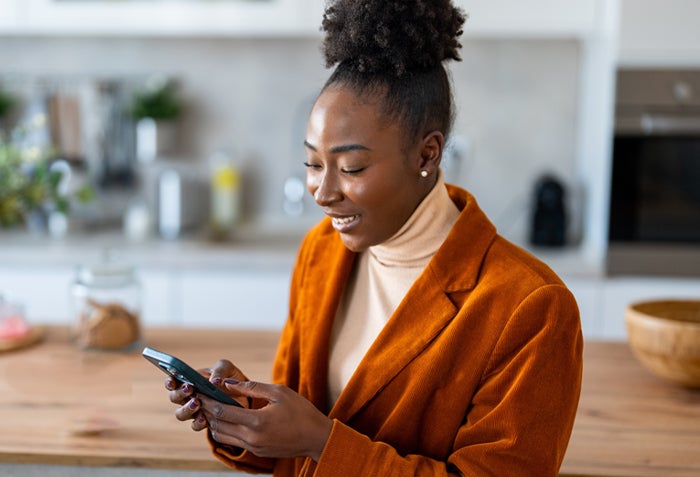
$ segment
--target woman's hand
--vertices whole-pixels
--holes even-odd
[[[195,395],[195,390],[191,385],[181,383],[173,378],[166,378],[165,386],[169,391],[169,398],[172,402],[181,406],[175,411],[175,415],[178,420],[182,421],[193,420],[191,426],[193,430],[200,431],[207,428],[207,422],[203,414],[199,413],[200,403],[198,399]],[[228,360],[220,359],[212,368],[197,370],[216,386],[222,387],[224,379],[247,380],[244,374]],[[248,398],[237,397],[237,400],[244,406],[248,405]]]
[[[309,401],[285,386],[246,381],[241,383],[236,379],[227,379],[223,382],[230,395],[266,401],[266,404],[258,409],[244,409],[224,404],[201,395],[201,412],[205,417],[212,435],[217,442],[245,449],[260,457],[270,457],[274,458],[308,456],[318,461],[332,429],[332,420],[323,414]]]

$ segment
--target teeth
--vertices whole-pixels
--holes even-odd
[[[355,215],[353,216],[338,218],[332,218],[332,221],[337,224],[340,225],[346,224],[352,222],[359,216]]]

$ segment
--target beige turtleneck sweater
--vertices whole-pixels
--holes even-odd
[[[435,186],[395,235],[381,244],[372,247],[358,255],[354,268],[350,276],[336,314],[331,337],[328,384],[328,400],[329,408],[333,406],[362,359],[409,289],[441,245],[456,221],[460,212],[450,198],[445,187],[441,173]]]

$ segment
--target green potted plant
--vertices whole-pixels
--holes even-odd
[[[140,162],[150,162],[163,153],[170,153],[176,148],[175,142],[177,135],[174,130],[176,121],[180,116],[183,110],[183,105],[178,93],[178,85],[172,80],[160,77],[153,77],[147,82],[146,86],[134,93],[129,109],[130,116],[136,121],[136,132],[137,156]]]
[[[15,101],[13,96],[7,93],[0,90],[0,120],[1,122],[4,118],[10,111],[14,105]]]
[[[149,82],[145,88],[134,93],[132,100],[130,111],[132,118],[137,120],[145,118],[151,118],[155,120],[175,120],[180,114],[182,109],[182,105],[177,93],[177,86],[172,80],[158,79]]]
[[[53,167],[50,151],[33,148],[22,149],[13,142],[8,140],[0,130],[0,228],[9,228],[27,223],[32,215],[43,215],[53,212],[68,214],[72,200],[86,202],[92,200],[93,194],[91,186],[85,185],[69,193],[61,185],[64,174],[60,168]],[[13,136],[21,135],[21,131],[15,130]]]

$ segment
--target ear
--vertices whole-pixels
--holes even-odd
[[[438,131],[431,131],[422,139],[420,152],[421,158],[421,162],[420,166],[422,170],[426,170],[431,174],[435,173],[439,167],[445,142],[444,135]]]

